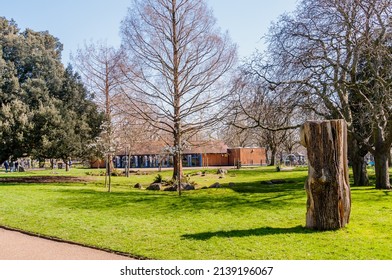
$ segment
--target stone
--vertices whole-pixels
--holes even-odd
[[[139,183],[138,183],[134,185],[134,188],[141,189],[142,189],[142,185]]]
[[[146,190],[160,190],[161,188],[161,184],[159,183],[151,183],[153,184],[149,184],[151,185],[147,187]]]
[[[226,174],[227,174],[227,170],[223,169],[224,168],[220,168],[217,170],[217,174],[223,174],[221,175]]]
[[[177,191],[177,187],[175,186],[169,186],[171,187],[167,187],[162,190],[165,191],[170,191],[174,192]]]
[[[195,187],[193,185],[187,184],[182,188],[187,191],[190,190],[195,190]]]
[[[208,187],[209,188],[221,188],[221,186],[219,182],[217,182],[213,184]]]

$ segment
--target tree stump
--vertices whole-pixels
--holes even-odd
[[[348,173],[347,146],[347,126],[345,120],[332,120],[330,121],[309,121],[304,124],[301,129],[301,144],[307,148],[308,164],[309,170],[305,186],[307,197],[306,227],[318,230],[333,230],[341,228],[348,224],[351,210],[351,197]]]

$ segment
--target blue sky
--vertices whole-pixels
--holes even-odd
[[[119,26],[132,0],[13,0],[0,0],[0,15],[9,19],[13,18],[22,30],[27,27],[37,31],[48,31],[64,44],[63,60],[66,64],[69,60],[69,55],[86,41],[106,40],[109,45],[118,46],[120,43]],[[213,10],[219,26],[224,30],[228,30],[233,41],[238,44],[240,57],[249,56],[256,49],[263,50],[262,36],[268,31],[271,21],[276,20],[280,14],[294,10],[298,0],[206,0]]]

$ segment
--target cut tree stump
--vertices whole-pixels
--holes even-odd
[[[351,197],[348,173],[347,146],[347,126],[345,120],[331,120],[329,121],[309,121],[304,124],[301,129],[301,144],[307,148],[308,166],[309,166],[308,177],[305,183],[305,187],[307,195],[306,227],[318,230],[334,230],[344,227],[349,222],[351,207]]]

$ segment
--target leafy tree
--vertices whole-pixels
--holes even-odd
[[[61,61],[62,46],[58,39],[46,32],[36,32],[30,29],[20,32],[15,22],[0,18],[0,117],[0,139],[1,143],[0,152],[0,163],[11,156],[16,157],[27,155],[43,158],[68,158],[72,156],[81,156],[86,149],[86,145],[97,135],[102,118],[97,112],[96,106],[90,101],[90,97],[80,80],[79,76],[70,69],[65,69]]]

